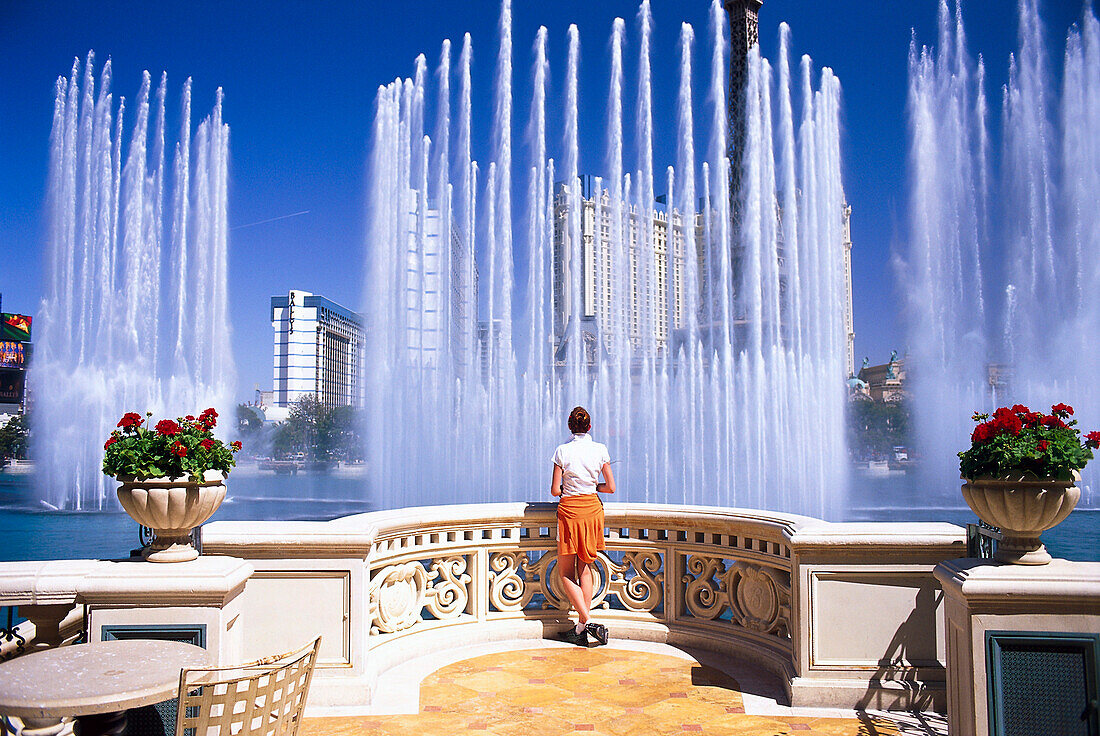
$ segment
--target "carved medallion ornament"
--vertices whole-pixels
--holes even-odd
[[[409,628],[420,620],[425,600],[428,574],[421,562],[414,561],[383,568],[371,581],[370,592],[373,614],[372,633],[390,633]]]
[[[561,576],[556,570],[558,559],[556,554],[548,553],[541,558],[539,562],[540,579],[545,582],[542,590],[547,600],[547,608],[552,606],[564,610],[569,610],[570,604],[561,583]],[[593,597],[591,605],[592,610],[599,607],[607,608],[606,598],[609,592],[609,587],[606,583],[610,577],[606,572],[616,565],[602,553],[598,553],[591,569]]]
[[[790,612],[790,586],[781,572],[770,568],[764,568],[741,562],[730,565],[726,578],[726,588],[731,591],[730,602],[733,619],[746,628],[764,633],[777,633],[785,636]]]

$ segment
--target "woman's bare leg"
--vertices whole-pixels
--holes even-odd
[[[588,621],[592,587],[591,575],[587,565],[583,565],[580,574],[580,584],[575,580],[577,564],[576,555],[560,555],[558,565],[564,590],[568,599],[578,614],[580,623],[585,625]],[[585,583],[587,579],[587,595],[585,591]]]
[[[593,590],[593,579],[590,565],[578,560],[574,565],[579,568],[577,576],[578,577],[581,596],[585,603],[585,614],[583,622],[587,622],[589,616]]]

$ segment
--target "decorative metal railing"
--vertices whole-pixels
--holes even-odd
[[[23,654],[28,643],[28,636],[32,636],[26,621],[17,618],[18,608],[14,606],[0,607],[0,622],[6,620],[6,625],[0,623],[0,662]]]
[[[1000,529],[979,519],[977,523],[970,523],[966,524],[967,542],[967,557],[981,559],[993,559],[996,549],[996,543],[1001,540],[1002,534]]]

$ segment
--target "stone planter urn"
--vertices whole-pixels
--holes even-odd
[[[117,490],[117,495],[125,511],[138,523],[152,529],[154,533],[153,541],[141,551],[143,558],[151,562],[181,562],[197,559],[198,552],[190,541],[191,530],[207,521],[220,506],[226,495],[225,476],[221,471],[207,470],[201,483],[185,478],[119,478],[121,484]]]
[[[1049,563],[1052,559],[1040,540],[1041,534],[1064,520],[1078,503],[1081,491],[1075,484],[1081,477],[1075,470],[1071,480],[1038,479],[1033,476],[1021,476],[1017,478],[986,478],[966,479],[961,491],[968,505],[983,522],[1001,529],[1003,535],[994,557],[996,561],[1013,564],[1040,565]]]

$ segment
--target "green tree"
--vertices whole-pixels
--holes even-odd
[[[350,406],[326,407],[309,394],[293,404],[287,421],[281,424],[275,431],[272,443],[275,456],[285,456],[299,452],[304,453],[307,459],[315,461],[336,460],[356,460],[362,457],[360,425],[362,412]]]
[[[909,446],[910,411],[907,402],[885,402],[859,400],[848,403],[848,441],[849,451],[854,458],[862,460],[866,459],[887,458],[892,456],[893,446]]]
[[[22,460],[27,458],[29,442],[29,423],[25,414],[14,416],[4,425],[0,429],[0,460],[17,459]]]

